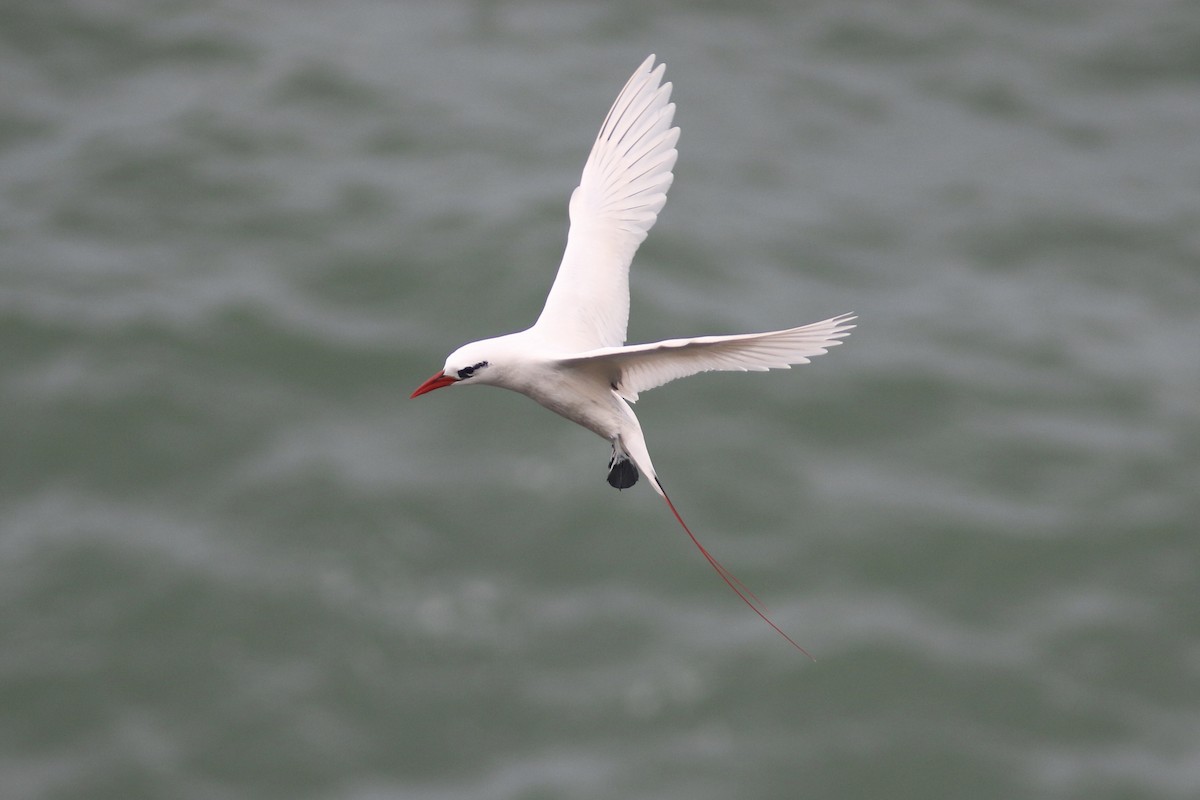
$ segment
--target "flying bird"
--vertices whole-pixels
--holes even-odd
[[[807,363],[849,335],[855,316],[847,314],[800,327],[757,333],[673,339],[643,344],[625,345],[629,306],[628,267],[664,205],[676,162],[679,128],[672,125],[675,106],[670,100],[672,84],[662,82],[665,66],[650,55],[623,87],[603,122],[569,204],[570,226],[564,255],[540,315],[529,329],[463,345],[448,356],[443,369],[415,389],[412,398],[449,386],[488,385],[516,391],[607,440],[611,446],[607,482],[619,490],[635,485],[640,471],[665,502],[694,544],[731,589],[779,634],[800,651],[808,654],[769,618],[759,599],[734,577],[695,537],[666,493],[652,463],[638,419],[631,406],[642,392],[703,371],[762,371]]]

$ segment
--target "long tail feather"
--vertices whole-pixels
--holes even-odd
[[[676,519],[703,556],[727,585],[732,589],[736,595],[773,629],[798,651],[814,661],[816,659],[796,642],[768,617],[766,609],[762,602],[704,547],[686,524],[656,477],[655,484]]]

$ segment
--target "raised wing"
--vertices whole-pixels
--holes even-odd
[[[624,344],[629,310],[628,270],[636,249],[645,238],[666,201],[666,193],[672,182],[679,128],[671,127],[675,106],[670,101],[671,83],[661,84],[665,64],[652,68],[656,56],[649,56],[624,86],[606,117],[583,170],[581,182],[572,195],[569,208],[571,222],[565,253],[544,307],[533,328],[557,349],[579,351]]]
[[[843,315],[823,321],[787,330],[729,336],[709,336],[628,346],[597,349],[560,361],[564,367],[594,374],[606,381],[626,400],[636,401],[640,393],[677,379],[705,371],[763,371],[803,363],[837,345],[855,326],[850,324],[856,317],[852,315]]]

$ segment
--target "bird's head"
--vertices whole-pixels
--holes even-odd
[[[494,355],[490,359],[486,342],[474,342],[458,349],[448,357],[442,371],[434,375],[415,390],[409,399],[415,398],[432,390],[460,383],[488,383],[490,360],[494,360]]]

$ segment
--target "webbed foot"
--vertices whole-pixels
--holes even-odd
[[[638,481],[638,470],[630,459],[623,453],[615,453],[610,461],[607,480],[610,485],[620,490],[633,486]]]

